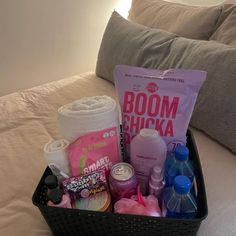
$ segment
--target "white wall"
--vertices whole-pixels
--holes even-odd
[[[95,67],[97,54],[102,36],[107,22],[113,9],[117,9],[122,15],[126,15],[132,0],[0,0],[0,96],[22,89],[27,88],[87,71],[94,71]],[[222,0],[168,0],[170,1],[191,4],[198,4],[209,5],[222,2]],[[236,0],[227,0],[236,2]]]
[[[113,9],[117,8],[122,11],[130,1],[128,0],[68,0],[0,0],[0,96],[9,93],[41,84],[83,72],[90,71],[94,71],[98,49],[107,22]]]

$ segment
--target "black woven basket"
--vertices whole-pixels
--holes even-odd
[[[206,217],[208,212],[205,188],[201,166],[195,142],[191,131],[188,131],[187,136],[188,136],[187,145],[190,151],[190,158],[193,162],[195,172],[197,189],[197,201],[198,211],[196,219],[175,219],[159,217],[155,217],[132,215],[99,212],[74,209],[69,209],[46,206],[46,188],[44,185],[44,180],[52,171],[48,168],[46,169],[32,197],[33,204],[38,207],[41,213],[55,236],[76,236],[74,235],[83,236],[119,236],[152,236],[156,235],[171,236],[185,235],[187,236],[196,235],[202,221]]]

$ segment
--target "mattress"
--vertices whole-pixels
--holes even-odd
[[[107,95],[116,99],[113,84],[95,76],[93,73],[86,73],[81,75],[68,78],[50,83],[23,91],[0,97],[0,175],[1,179],[0,198],[0,235],[24,235],[37,236],[51,235],[51,232],[39,211],[32,203],[31,199],[33,193],[42,174],[46,167],[46,163],[43,157],[43,145],[52,138],[56,139],[62,138],[59,132],[57,110],[60,106],[85,96],[102,95]],[[205,179],[208,202],[209,213],[207,219],[203,221],[198,234],[204,236],[210,235],[215,236],[227,235],[226,236],[236,235],[236,190],[235,186],[236,176],[236,156],[222,146],[199,131],[192,129],[196,141]]]

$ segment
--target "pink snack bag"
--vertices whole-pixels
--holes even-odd
[[[90,133],[82,136],[73,143],[69,145],[68,150],[68,155],[71,168],[72,176],[79,176],[91,173],[104,168],[106,172],[106,176],[108,176],[111,166],[119,162],[120,162],[120,156],[118,146],[119,144],[118,131],[116,127],[105,129],[104,130]]]
[[[139,133],[142,128],[149,128],[156,129],[162,137],[166,143],[168,151],[174,151],[174,150],[178,144],[186,144],[186,133],[197,96],[200,89],[206,77],[206,72],[204,71],[193,70],[171,69],[163,71],[122,65],[117,65],[114,70],[114,76],[116,92],[119,99],[122,115],[123,138],[126,153],[129,158],[130,150],[130,143],[132,138]]]

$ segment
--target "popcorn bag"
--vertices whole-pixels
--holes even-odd
[[[168,151],[174,151],[177,145],[182,144],[186,145],[186,133],[197,96],[200,89],[206,77],[206,71],[173,69],[162,71],[122,65],[115,66],[114,75],[116,92],[119,99],[122,115],[122,121],[125,149],[128,156],[130,155],[130,143],[133,137],[138,134],[142,128],[149,128],[156,129],[165,141],[167,145]]]

